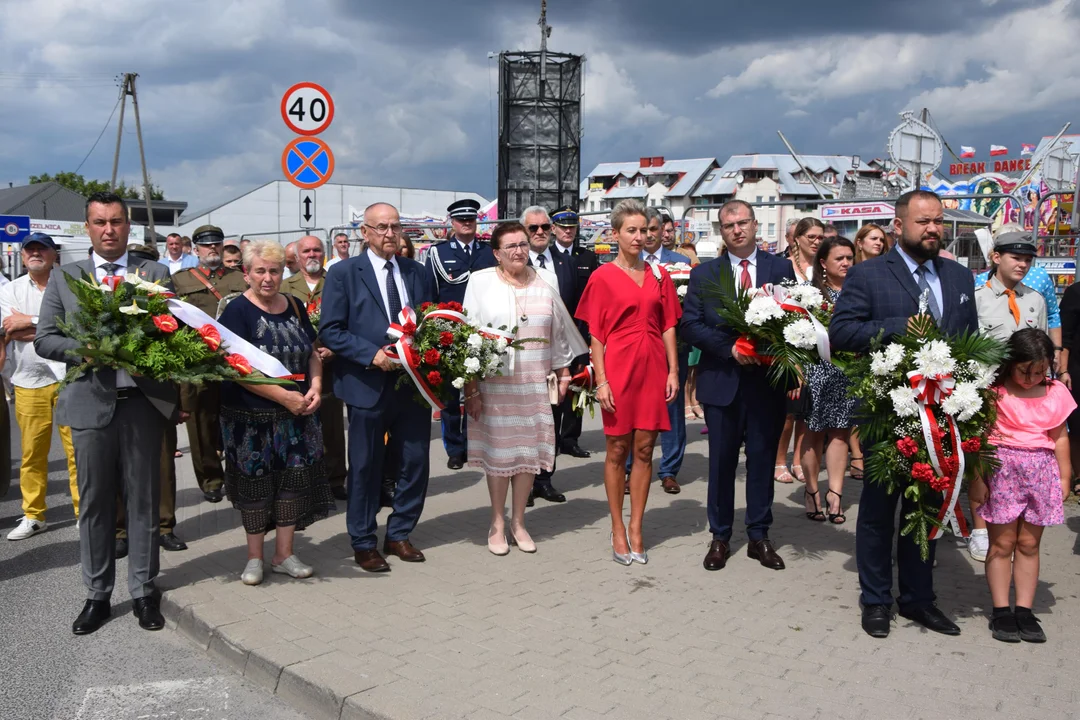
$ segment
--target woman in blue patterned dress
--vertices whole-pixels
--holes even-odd
[[[293,534],[318,519],[325,518],[334,507],[323,456],[323,438],[317,413],[322,387],[322,362],[312,348],[316,335],[305,311],[293,297],[280,293],[285,254],[282,247],[274,241],[256,241],[243,250],[243,267],[249,289],[229,303],[219,318],[221,324],[282,363],[297,379],[297,388],[269,385],[244,385],[227,383],[222,390],[221,421],[225,459],[225,488],[232,505],[240,511],[247,536],[248,562],[240,578],[247,585],[257,585],[263,580],[263,547],[266,531],[275,529],[275,551],[270,569],[297,578],[310,577],[314,571],[293,553]]]
[[[847,520],[842,506],[843,483],[848,462],[849,442],[855,403],[848,395],[848,382],[842,370],[831,362],[821,361],[805,368],[805,392],[809,392],[809,408],[805,419],[806,433],[803,439],[801,463],[804,469],[806,486],[804,495],[807,518],[822,522],[827,518],[832,524],[842,524]],[[848,271],[854,261],[855,247],[851,241],[841,236],[823,239],[814,258],[812,284],[819,289],[830,306],[834,306]],[[823,508],[819,494],[818,479],[823,453],[828,477],[828,487]]]

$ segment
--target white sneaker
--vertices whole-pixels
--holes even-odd
[[[7,536],[7,540],[22,540],[44,531],[47,527],[47,523],[43,520],[35,520],[28,517],[24,516],[16,527]]]
[[[988,530],[973,529],[970,537],[968,541],[968,550],[971,558],[979,562],[985,562],[988,554],[989,547]]]
[[[313,568],[301,562],[297,556],[294,554],[288,557],[279,565],[272,564],[272,572],[277,573],[287,574],[294,578],[302,579],[311,577],[313,574]]]
[[[247,562],[244,570],[241,575],[242,582],[246,585],[252,586],[261,584],[263,580],[263,560],[259,559],[252,559]]]

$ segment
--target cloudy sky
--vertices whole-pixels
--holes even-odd
[[[108,179],[118,118],[86,157],[117,103],[117,74],[135,71],[150,174],[170,199],[187,200],[192,208],[221,202],[281,175],[280,152],[292,136],[279,117],[280,94],[295,81],[315,81],[330,89],[337,106],[333,126],[321,136],[335,150],[337,182],[475,191],[493,198],[496,184],[497,63],[488,52],[537,49],[539,0],[109,0],[0,0],[0,183],[24,184],[30,174],[80,168],[84,176]],[[975,145],[984,160],[990,143],[1008,145],[1016,156],[1020,145],[1055,133],[1065,121],[1080,121],[1080,41],[1080,2],[1063,0],[843,0],[809,3],[798,0],[744,3],[680,0],[549,0],[550,49],[587,55],[584,104],[583,173],[602,161],[632,160],[642,155],[725,158],[735,153],[784,151],[775,131],[782,130],[800,152],[883,156],[886,137],[902,110],[927,107],[949,144]],[[130,105],[125,122],[120,174],[130,182],[141,179]]]

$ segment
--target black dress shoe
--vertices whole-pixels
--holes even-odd
[[[553,503],[561,503],[566,502],[566,498],[564,494],[558,492],[550,485],[540,485],[534,484],[532,494],[537,497]]]
[[[223,490],[219,487],[213,489],[207,490],[203,492],[204,498],[211,503],[218,503],[222,501],[223,497]]]
[[[784,562],[774,549],[771,542],[767,537],[757,541],[749,541],[747,548],[747,553],[748,557],[758,560],[761,565],[767,568],[777,570],[782,570],[786,567]]]
[[[173,552],[187,550],[188,548],[187,544],[181,540],[173,533],[170,532],[159,535],[159,546],[164,550]]]
[[[93,633],[105,623],[111,615],[110,603],[106,600],[87,600],[82,611],[73,623],[72,630],[75,635],[85,635]]]
[[[165,624],[164,618],[160,611],[158,600],[154,597],[148,596],[134,599],[133,606],[133,613],[138,619],[140,627],[147,630],[159,630],[163,628]]]
[[[127,556],[129,551],[127,538],[117,538],[115,541],[115,559],[121,559]]]
[[[561,453],[578,458],[588,458],[591,456],[590,452],[586,451],[580,447],[577,443],[574,443],[569,445],[563,445],[561,448]]]
[[[332,496],[337,500],[343,501],[347,500],[348,495],[346,490],[344,486],[332,486],[331,489]]]
[[[875,638],[886,638],[889,634],[890,630],[891,614],[889,606],[878,604],[876,605],[865,605],[862,610],[862,627],[866,633]]]
[[[729,543],[725,541],[715,539],[711,542],[709,550],[703,561],[703,565],[706,570],[713,571],[723,569],[726,565],[726,563],[731,554]]]
[[[455,470],[459,470],[463,468],[465,464],[465,456],[456,455],[449,458],[447,464],[448,469]]]
[[[956,636],[961,634],[960,628],[943,614],[934,604],[917,608],[901,609],[899,614],[903,617],[922,625],[928,629],[945,635]]]
[[[535,503],[535,498],[534,493],[531,489],[526,502],[526,507],[534,507]]]

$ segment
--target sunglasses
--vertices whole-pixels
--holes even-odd
[[[533,224],[526,226],[530,234],[535,234],[538,230],[542,230],[544,232],[550,232],[552,225],[549,223],[542,224]]]

